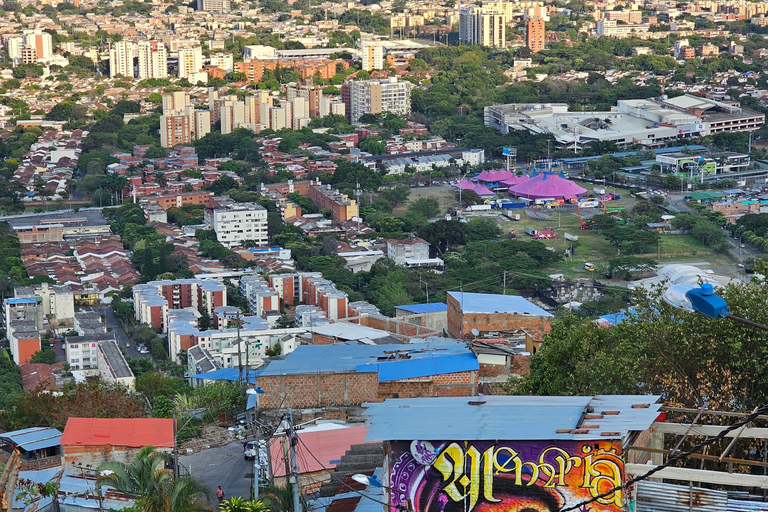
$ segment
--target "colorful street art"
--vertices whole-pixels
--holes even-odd
[[[620,455],[621,444],[616,441],[520,441],[492,442],[486,441],[458,442],[417,440],[412,442],[392,442],[388,460],[391,512],[404,509],[416,512],[552,512],[574,505],[608,491],[622,484],[624,465]],[[622,511],[622,493],[619,491],[582,507],[581,512]]]

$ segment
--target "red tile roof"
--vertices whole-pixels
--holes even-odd
[[[174,447],[173,424],[173,419],[143,418],[124,419],[86,418],[69,417],[61,441],[61,446],[74,445],[142,447],[151,446],[162,448],[170,448]]]
[[[324,468],[333,469],[344,454],[352,445],[365,443],[365,437],[367,426],[362,425],[346,428],[305,432],[297,431],[297,436],[301,442],[296,446],[299,462],[299,474],[321,472]],[[270,444],[270,448],[273,464],[273,475],[277,477],[285,475],[285,465],[274,462],[282,460],[284,436],[277,441]],[[307,448],[323,464],[319,463],[307,452]]]

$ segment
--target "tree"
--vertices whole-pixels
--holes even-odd
[[[203,505],[202,498],[209,495],[209,489],[192,477],[175,478],[169,469],[163,467],[166,460],[165,455],[150,446],[142,449],[130,464],[112,461],[103,463],[99,468],[99,475],[96,486],[100,490],[104,485],[117,489],[136,501],[138,508],[143,512],[186,512],[197,509]]]
[[[392,207],[395,207],[406,202],[411,193],[410,186],[403,184],[398,184],[385,189],[380,193],[381,197],[387,201]]]
[[[490,240],[499,238],[502,232],[496,221],[491,218],[477,218],[469,221],[466,225],[466,241]]]
[[[220,505],[220,512],[270,512],[270,507],[261,501],[248,500],[241,497],[232,497],[229,499],[223,501]]]
[[[637,274],[654,271],[658,262],[648,258],[640,258],[632,256],[623,256],[625,257],[614,258],[608,261],[608,267],[606,271],[606,276],[621,279],[630,280]]]
[[[212,191],[217,195],[221,195],[232,189],[236,189],[238,187],[238,183],[232,177],[228,176],[224,176],[217,179],[212,184],[207,187],[208,190]]]
[[[429,242],[432,248],[438,254],[443,254],[448,251],[451,247],[464,244],[466,240],[467,232],[466,224],[458,221],[442,219],[428,225],[419,232],[419,236]]]
[[[546,335],[540,351],[531,360],[531,372],[518,389],[522,393],[541,395],[577,395],[663,393],[667,405],[697,408],[705,405],[715,410],[748,412],[763,404],[768,392],[768,353],[762,333],[750,327],[720,319],[712,319],[700,314],[682,312],[667,305],[661,298],[662,288],[649,291],[635,290],[632,298],[634,314],[617,326],[606,328],[568,314],[554,322],[552,332]],[[725,299],[733,314],[761,323],[768,323],[768,309],[764,307],[768,297],[768,288],[761,284],[731,285],[715,292]]]
[[[415,201],[411,202],[408,208],[409,211],[416,213],[428,219],[435,217],[440,214],[440,206],[437,198],[426,196],[417,198]]]
[[[136,340],[139,344],[148,345],[155,339],[157,338],[157,331],[151,326],[147,324],[141,324],[134,329],[133,335]]]

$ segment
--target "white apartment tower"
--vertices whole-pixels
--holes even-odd
[[[257,246],[268,246],[267,217],[267,210],[262,206],[256,203],[233,203],[213,208],[206,216],[208,227],[216,232],[218,241],[223,245],[229,248],[242,246],[245,241],[254,241]]]
[[[203,68],[203,59],[202,48],[198,46],[199,47],[185,48],[178,49],[178,77],[183,78],[198,72]]]
[[[114,78],[119,75],[128,78],[134,78],[134,59],[137,54],[137,47],[135,43],[130,41],[121,41],[112,44],[110,51],[110,77]]]
[[[368,71],[380,69],[383,69],[383,47],[380,41],[367,40],[362,43],[362,69]]]
[[[140,41],[137,48],[138,58],[138,78],[143,79],[154,78],[158,79],[167,78],[168,74],[167,69],[167,52],[164,43],[160,41],[151,40],[149,41]]]
[[[494,7],[487,6],[483,7],[473,5],[460,8],[459,15],[459,38],[461,42],[472,45],[478,45],[491,48],[504,48],[506,45],[506,17],[503,11]]]
[[[349,114],[349,118],[352,123],[357,123],[361,116],[368,113],[374,114],[387,111],[402,116],[409,114],[411,110],[411,92],[415,86],[411,83],[406,81],[399,81],[394,76],[387,79],[377,80],[353,81],[345,83],[343,87],[348,89],[348,102],[346,110]]]

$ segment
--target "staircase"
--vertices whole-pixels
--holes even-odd
[[[382,466],[384,458],[383,447],[383,443],[365,443],[353,445],[345,453],[341,458],[334,471],[331,475],[330,481],[324,483],[319,490],[319,496],[323,497],[333,496],[339,493],[349,492],[347,488],[340,489],[342,486],[340,482],[350,475],[361,473],[372,474],[376,468]]]

